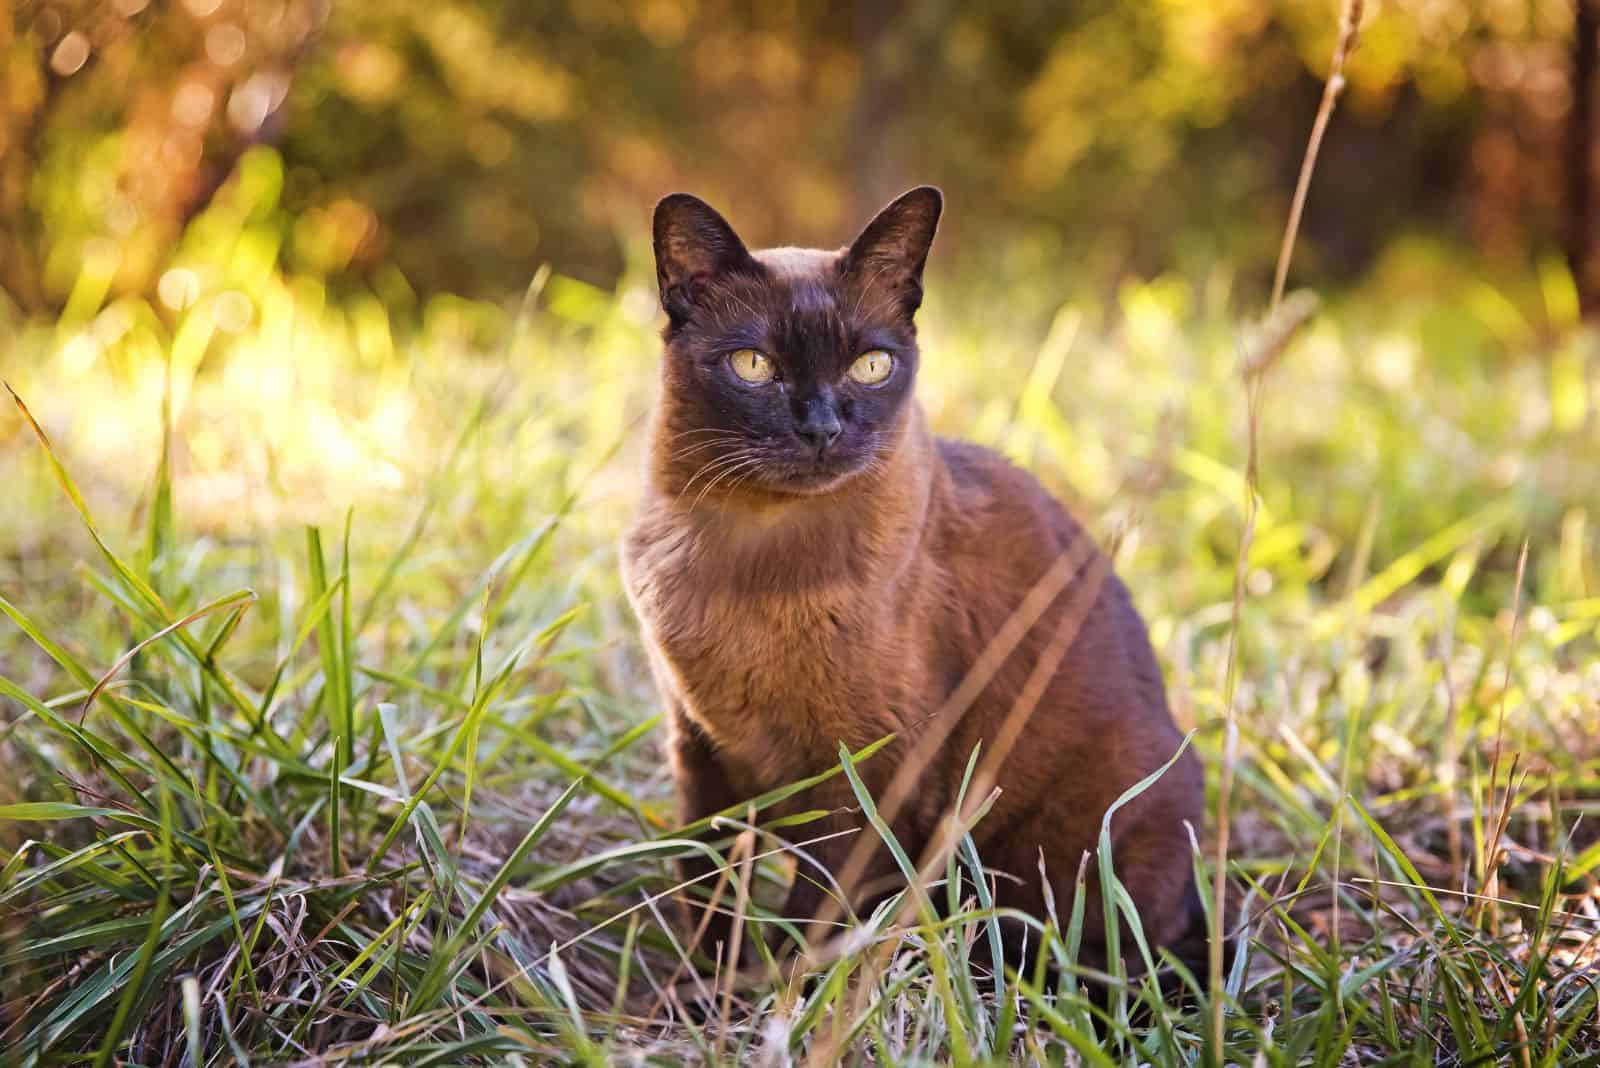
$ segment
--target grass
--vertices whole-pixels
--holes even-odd
[[[1060,972],[991,977],[997,925],[980,853],[966,837],[927,887],[854,922],[855,938],[807,977],[701,972],[672,904],[680,892],[714,892],[753,929],[767,924],[812,830],[744,810],[722,820],[727,871],[716,887],[680,888],[672,859],[701,845],[673,823],[655,699],[616,576],[615,545],[631,506],[656,359],[646,270],[607,292],[541,273],[518,315],[446,297],[419,306],[282,275],[264,249],[280,219],[241,179],[204,216],[174,269],[194,271],[199,299],[175,310],[123,299],[46,324],[3,323],[0,372],[16,393],[0,421],[0,1050],[6,1063],[659,1063],[1600,1064],[1600,837],[1592,829],[1600,794],[1600,587],[1595,583],[1600,340],[1571,323],[1570,282],[1552,268],[1505,296],[1480,278],[1335,295],[1281,356],[1260,414],[1259,498],[1239,614],[1225,926],[1243,942],[1224,1000],[1225,1050],[1213,1046],[1206,977],[1181,1007],[1116,974],[1109,1011],[1087,997],[1074,963],[1084,921],[1070,900],[1028,923]],[[1222,764],[1234,573],[1246,479],[1238,296],[1221,275],[1127,283],[1108,312],[1037,280],[1013,304],[1050,312],[1001,318],[982,280],[935,279],[926,313],[924,399],[938,428],[988,443],[1033,469],[1113,546],[1165,664],[1175,713],[1210,769]],[[1196,872],[1208,884],[1214,852],[1202,836]]]

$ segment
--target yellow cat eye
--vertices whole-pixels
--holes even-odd
[[[770,381],[775,376],[775,369],[772,362],[767,356],[756,350],[747,348],[736,351],[729,356],[729,363],[736,375],[747,383],[760,384]]]
[[[885,350],[872,350],[863,354],[852,364],[847,373],[850,378],[858,383],[869,385],[880,383],[887,378],[893,368],[893,357]]]

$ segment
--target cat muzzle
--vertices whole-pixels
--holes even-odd
[[[801,419],[796,427],[796,433],[816,450],[819,457],[837,440],[843,429],[835,407],[827,398],[815,397],[806,402]]]

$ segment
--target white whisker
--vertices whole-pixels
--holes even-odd
[[[746,456],[740,463],[729,466],[718,473],[715,477],[705,484],[690,507],[691,512],[697,508],[708,492],[720,482],[737,472],[748,470],[752,472],[760,467],[765,461],[765,457],[757,455]]]

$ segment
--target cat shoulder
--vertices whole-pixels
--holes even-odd
[[[955,504],[960,511],[972,519],[1031,530],[1048,530],[1064,541],[1084,536],[1081,525],[1062,504],[1031,474],[992,449],[969,442],[941,437],[936,439],[938,454],[949,476]]]

